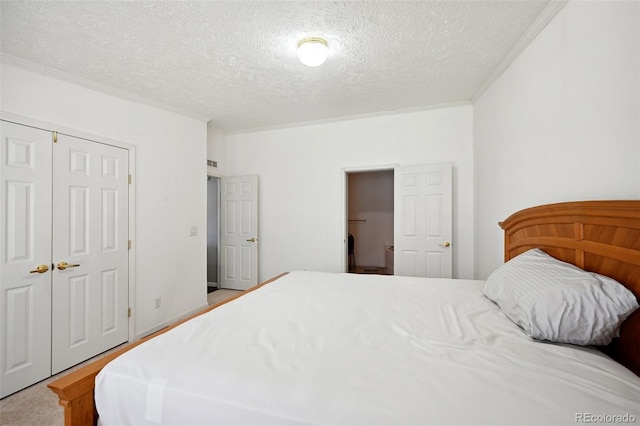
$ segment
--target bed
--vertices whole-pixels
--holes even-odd
[[[234,300],[219,305],[49,384],[59,396],[67,425],[95,424],[98,413],[103,426],[173,424],[522,424],[629,423],[640,421],[640,310],[635,309],[640,292],[640,200],[559,203],[522,210],[500,223],[505,232],[505,263],[487,281],[435,279],[296,271],[271,279]],[[606,346],[580,345],[538,338],[511,317],[507,305],[490,291],[508,294],[514,268],[528,258],[568,262],[569,273],[599,273],[598,280],[617,280],[613,305],[630,305],[615,325],[607,325],[613,338]],[[591,326],[587,334],[600,336],[600,326]],[[569,340],[584,333],[571,329],[567,334]],[[588,318],[612,315],[588,311]]]

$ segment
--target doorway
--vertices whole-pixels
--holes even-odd
[[[354,273],[394,275],[394,169],[389,169],[346,172],[347,208],[347,239],[348,243],[347,256],[347,271]]]
[[[207,291],[208,293],[219,288],[219,257],[220,213],[220,178],[213,176],[207,176]]]
[[[342,259],[344,272],[381,273],[406,276],[451,278],[454,243],[452,237],[453,212],[452,207],[453,182],[452,163],[418,164],[417,165],[343,169],[344,218]],[[389,217],[389,221],[377,222],[383,217]],[[382,230],[391,225],[392,232]],[[382,235],[382,239],[376,238],[371,235]],[[366,256],[366,252],[373,253],[373,257]],[[360,204],[366,208],[356,207]]]

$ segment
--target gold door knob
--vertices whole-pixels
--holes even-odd
[[[49,269],[48,265],[44,264],[40,264],[42,265],[38,265],[36,269],[29,272],[32,273],[44,273],[48,271]]]
[[[58,269],[60,270],[64,270],[68,268],[71,268],[81,266],[78,264],[69,264],[66,262],[59,262],[57,266]]]
[[[439,244],[440,247],[450,247],[451,245],[452,244],[448,241],[444,241],[444,242]]]
[[[250,242],[256,242],[257,239],[254,237],[250,238],[252,239],[248,239],[245,241]]]

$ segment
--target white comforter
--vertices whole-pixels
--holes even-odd
[[[533,341],[505,317],[494,304],[481,295],[483,281],[455,280],[306,272],[294,272],[251,293],[188,322],[124,354],[106,366],[96,379],[96,403],[102,425],[192,425],[237,424],[448,425],[581,424],[588,419],[616,421],[620,415],[640,423],[640,378],[595,350]]]

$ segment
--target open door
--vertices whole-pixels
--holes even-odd
[[[258,284],[258,175],[236,177],[222,177],[221,182],[221,228],[220,232],[221,266],[220,287],[230,289],[245,290]]]
[[[395,275],[452,278],[452,167],[450,163],[399,167],[395,171],[394,183],[395,187],[394,194],[394,261]]]

